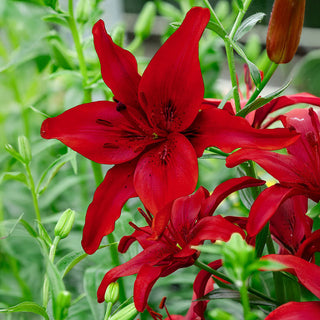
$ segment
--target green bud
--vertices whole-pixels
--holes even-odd
[[[55,236],[59,236],[62,239],[67,237],[71,230],[75,219],[75,211],[71,210],[72,209],[67,209],[67,210],[63,212],[56,225],[54,231]]]
[[[109,284],[105,293],[105,300],[107,303],[112,302],[110,303],[115,304],[119,298],[119,285],[117,282],[113,282]]]
[[[20,153],[16,151],[12,145],[8,144],[5,145],[5,150],[13,157],[17,160],[23,163],[25,162],[23,158]]]
[[[59,291],[56,302],[55,314],[54,316],[55,320],[63,320],[67,318],[68,314],[68,310],[71,304],[71,295],[69,291],[64,290],[60,292]]]
[[[76,8],[76,17],[77,21],[83,23],[87,22],[90,16],[92,9],[92,0],[79,0],[79,1]]]
[[[148,37],[150,35],[156,13],[156,7],[154,3],[150,1],[149,1],[147,2],[146,2],[139,16],[135,25],[134,30],[135,35],[144,39]]]
[[[122,309],[111,317],[110,320],[131,320],[135,318],[138,314],[138,312],[135,307],[133,302]]]
[[[121,47],[123,47],[124,43],[124,41],[125,29],[123,25],[119,25],[115,27],[111,35],[112,39],[114,43]]]
[[[29,164],[32,158],[31,149],[28,139],[24,136],[19,136],[18,138],[18,142],[19,152],[22,157],[24,161],[24,163]]]

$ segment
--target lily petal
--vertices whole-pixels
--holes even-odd
[[[231,115],[228,111],[216,108],[201,110],[192,125],[184,132],[194,147],[199,158],[203,153],[204,149],[210,146],[214,146],[219,148],[225,152],[230,152],[239,147],[246,148],[254,148],[272,150],[284,148],[297,140],[299,136],[296,134],[291,132],[287,129],[255,129],[250,126],[246,119],[236,116]]]
[[[310,301],[308,302],[289,302],[280,306],[269,314],[264,320],[286,320],[309,319],[320,319],[320,301]]]
[[[196,154],[190,142],[181,134],[170,134],[164,142],[160,143],[142,156],[137,165],[134,176],[134,183],[135,189],[141,200],[149,211],[155,215],[160,210],[176,198],[192,193],[195,189],[198,177],[198,166]]]
[[[41,129],[41,135],[43,138],[50,139],[54,138],[59,140],[72,149],[93,161],[105,164],[112,164],[124,162],[132,159],[141,153],[148,144],[153,143],[152,138],[143,137],[142,134],[135,130],[131,130],[132,126],[116,109],[116,103],[104,101],[99,101],[77,106],[66,111],[56,117],[46,119],[43,123]],[[127,138],[130,133],[131,139]]]
[[[315,295],[320,299],[320,267],[313,263],[308,262],[298,257],[291,255],[282,255],[272,254],[262,257],[261,259],[274,261],[284,265],[289,269],[288,271],[296,275],[302,285],[303,285]],[[283,269],[286,270],[286,268]]]
[[[102,77],[107,86],[111,89],[116,99],[129,106],[135,107],[139,107],[137,92],[138,94],[138,87],[141,77],[138,73],[137,68],[137,63],[135,57],[128,51],[115,44],[105,30],[104,21],[100,20],[94,25],[92,32],[94,37],[94,45],[100,61]]]
[[[139,99],[142,107],[145,111],[150,122],[155,127],[170,131],[181,131],[188,127],[195,118],[200,108],[203,99],[204,91],[204,86],[201,73],[198,54],[198,42],[210,18],[210,12],[207,8],[193,7],[187,14],[181,25],[161,47],[150,62],[143,75],[139,87]]]
[[[201,213],[201,217],[212,215],[218,206],[227,196],[236,191],[249,187],[253,187],[263,185],[265,181],[246,176],[244,177],[230,179],[222,183],[215,188],[213,192],[204,202],[202,206]]]
[[[279,209],[280,205],[290,198],[294,196],[303,194],[303,190],[299,189],[283,187],[279,183],[268,188],[261,192],[253,204],[250,211],[247,226],[247,231],[249,236],[255,236],[264,226],[275,213]]]
[[[299,104],[308,104],[316,106],[320,106],[320,98],[308,93],[300,93],[286,96],[281,96],[272,100],[271,101],[255,111],[254,120],[252,126],[256,128],[260,128],[263,122],[269,114],[275,111],[288,106]]]
[[[123,206],[128,199],[137,196],[133,184],[133,175],[136,165],[136,160],[122,164],[116,165],[108,171],[103,182],[100,185],[95,192],[92,203],[89,206],[87,211],[85,224],[83,232],[82,245],[83,249],[89,254],[94,253],[98,248],[103,237],[109,234],[114,230],[115,222],[119,217]]]
[[[143,312],[146,306],[149,294],[154,284],[159,278],[161,274],[163,267],[157,267],[145,264],[141,267],[137,275],[136,280],[134,286],[134,294],[133,292],[135,307],[139,312]]]

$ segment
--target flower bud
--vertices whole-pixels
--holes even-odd
[[[123,25],[119,25],[115,27],[111,35],[112,39],[114,43],[121,47],[123,47],[124,43],[125,31],[125,29]]]
[[[154,3],[150,1],[148,1],[144,6],[139,16],[135,25],[134,30],[135,35],[144,39],[148,37],[150,35],[156,13],[156,7]]]
[[[112,302],[110,303],[115,304],[119,298],[119,285],[117,282],[113,282],[109,284],[105,293],[105,300],[107,303]]]
[[[137,316],[138,312],[135,307],[133,302],[119,311],[110,318],[110,320],[131,320],[135,318]]]
[[[57,297],[56,306],[54,314],[54,318],[57,320],[62,320],[66,319],[68,314],[68,310],[71,304],[71,295],[69,291],[64,290],[60,292],[59,293]]]
[[[276,63],[288,63],[292,59],[296,52],[299,44],[303,25],[305,8],[305,0],[275,0],[272,11],[269,23],[266,44],[267,52],[270,60]]]
[[[29,164],[32,158],[31,150],[30,145],[28,139],[24,136],[19,136],[18,138],[18,142],[19,152],[22,157],[24,161],[24,163]]]
[[[55,236],[59,236],[62,239],[67,237],[71,230],[75,219],[75,213],[73,210],[69,209],[67,209],[67,210],[63,212],[56,225],[54,231]]]

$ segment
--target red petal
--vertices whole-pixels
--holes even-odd
[[[312,219],[307,216],[306,214],[308,207],[308,199],[304,196],[297,196],[290,198],[283,203],[272,217],[270,220],[270,230],[272,235],[281,246],[288,250],[291,254],[295,254],[303,241],[310,236],[312,229]]]
[[[311,301],[309,302],[289,302],[280,306],[268,315],[264,320],[284,320],[313,319],[320,319],[320,301]]]
[[[256,162],[270,174],[275,178],[281,182],[296,184],[301,183],[301,184],[316,183],[314,174],[306,164],[302,162],[294,156],[281,154],[276,153],[263,150],[253,150],[240,150],[227,157],[226,162],[226,167],[233,167],[243,162],[248,160],[252,160]]]
[[[216,187],[211,196],[206,199],[203,204],[201,212],[201,216],[205,216],[212,215],[220,203],[229,195],[234,192],[244,188],[251,187],[259,186],[264,184],[265,182],[261,180],[246,176],[244,177],[230,179],[222,183]]]
[[[294,273],[297,277],[301,283],[303,285],[315,295],[320,299],[320,267],[312,263],[306,261],[298,257],[290,255],[282,255],[272,254],[263,257],[260,259],[264,259],[274,261],[284,265],[288,267],[289,271]],[[286,268],[282,269],[286,271]]]
[[[320,98],[317,97],[308,93],[299,93],[294,95],[282,96],[274,99],[269,102],[262,107],[256,110],[254,120],[252,126],[259,129],[263,122],[269,114],[275,111],[285,107],[293,105],[302,103],[309,104],[317,106],[320,106]]]
[[[103,80],[112,91],[116,98],[124,104],[134,107],[139,107],[138,98],[138,87],[141,77],[138,73],[137,68],[137,63],[134,56],[128,51],[113,43],[112,38],[107,34],[103,21],[99,20],[94,26],[92,31],[94,38],[94,45],[100,61]]]
[[[312,259],[314,255],[315,252],[319,252],[320,250],[320,230],[316,230],[303,242],[298,251],[296,255],[308,261]]]
[[[172,253],[169,247],[162,243],[158,242],[153,246],[151,246],[143,251],[133,258],[125,263],[110,270],[104,277],[98,289],[97,295],[99,303],[104,301],[104,295],[107,288],[110,283],[115,281],[121,277],[126,276],[132,275],[138,273],[141,267],[146,264],[154,265],[165,259]]]
[[[124,162],[133,159],[142,152],[146,145],[153,143],[152,138],[142,137],[145,139],[141,139],[141,133],[133,128],[131,124],[116,110],[116,104],[112,102],[102,101],[80,105],[68,110],[56,117],[46,119],[43,123],[41,129],[41,134],[43,138],[50,139],[54,138],[59,140],[74,150],[93,161],[106,164],[112,164]],[[128,139],[128,133],[132,135]]]
[[[134,292],[133,296],[136,309],[140,312],[143,312],[146,306],[149,294],[154,284],[159,278],[162,271],[163,267],[156,267],[149,265],[143,265],[139,271],[134,285]]]
[[[303,193],[298,189],[282,187],[279,183],[264,190],[257,198],[253,204],[250,211],[247,226],[247,231],[249,236],[255,236],[264,226],[275,213],[283,202],[289,198]]]
[[[183,235],[188,234],[191,229],[194,225],[198,217],[201,207],[202,202],[205,197],[205,192],[203,187],[200,187],[195,194],[179,198],[175,200],[172,207],[171,222],[174,229],[177,235]]]
[[[228,111],[215,108],[207,109],[200,112],[194,122],[185,132],[185,134],[193,145],[199,158],[202,154],[204,149],[210,146],[214,146],[219,148],[225,152],[230,152],[237,148],[255,148],[271,150],[284,148],[298,139],[299,136],[286,129],[253,129],[246,120],[240,117],[231,115]]]
[[[82,245],[84,250],[89,254],[94,253],[98,248],[103,237],[111,233],[114,229],[115,222],[120,216],[122,207],[128,199],[136,196],[133,184],[133,175],[136,165],[136,161],[132,161],[127,163],[116,165],[108,171],[104,180],[97,189],[92,202],[88,207],[83,234]]]
[[[136,191],[141,200],[149,211],[154,215],[173,200],[179,197],[192,193],[195,189],[198,177],[198,167],[196,154],[192,146],[186,138],[180,134],[170,134],[166,140],[143,155],[138,162],[134,177],[134,183]]]
[[[204,8],[195,7],[188,12],[182,24],[161,47],[149,64],[142,77],[139,87],[139,97],[141,104],[153,126],[170,131],[180,131],[188,127],[192,122],[196,116],[200,108],[204,93],[204,87],[200,67],[198,53],[198,42],[209,20],[210,16],[209,10]]]

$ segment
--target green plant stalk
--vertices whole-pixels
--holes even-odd
[[[69,0],[68,3],[69,18],[68,19],[69,25],[73,38],[79,62],[80,71],[82,75],[83,79],[84,99],[84,103],[88,103],[92,101],[91,93],[92,93],[91,89],[87,87],[88,85],[88,77],[86,64],[82,47],[73,11],[73,0]],[[96,184],[98,187],[103,180],[103,175],[101,165],[95,162],[91,162],[92,169],[94,174]],[[120,261],[117,250],[115,246],[110,246],[110,252],[112,260],[114,266],[120,265]],[[119,285],[119,292],[120,290],[119,298],[120,302],[126,301],[124,285],[121,277],[118,281]],[[109,234],[107,237],[110,244],[115,242],[113,234]]]
[[[233,90],[233,95],[235,104],[236,112],[239,112],[241,109],[239,92],[238,83],[236,75],[235,62],[234,57],[234,53],[233,48],[230,42],[231,41],[225,40],[225,46],[227,58],[232,86]]]
[[[218,24],[223,30],[225,30],[222,24],[212,7],[208,0],[203,0],[204,3],[209,10],[210,10],[211,16],[213,18],[214,22]]]
[[[108,302],[107,304],[106,311],[105,315],[104,320],[108,320],[110,318],[112,307],[113,306],[112,302]]]
[[[280,304],[285,303],[285,290],[283,278],[282,274],[280,272],[274,271],[273,273],[272,271],[274,284],[275,289],[276,297],[277,300]],[[270,234],[270,230],[268,227],[268,234],[266,243],[269,254],[275,254],[275,250],[274,245]]]
[[[239,12],[236,19],[234,24],[230,33],[230,38],[232,41],[235,35],[238,29],[247,10],[250,5],[252,0],[245,0],[243,4],[243,9],[239,11]]]
[[[208,272],[219,278],[231,283],[234,282],[229,277],[218,271],[210,267],[198,259],[194,263],[195,266],[199,267],[199,268]],[[253,288],[249,287],[246,289],[251,293],[261,298],[266,301],[268,301],[272,303],[277,304],[277,302],[273,299],[260,292]]]
[[[47,275],[45,275],[43,286],[43,291],[42,289],[43,295],[43,306],[46,310],[47,309],[49,298],[49,283]],[[50,248],[49,255],[49,260],[53,263],[54,261],[56,250],[59,242],[61,238],[58,236],[56,236]]]
[[[244,283],[243,281],[242,284],[240,288],[239,289],[241,299],[241,303],[243,308],[244,319],[246,320],[250,318],[247,317],[249,316],[251,312],[250,311],[250,307],[248,293],[248,292],[245,281]]]
[[[36,192],[35,186],[32,174],[30,168],[28,164],[25,164],[25,167],[27,175],[29,182],[29,188],[31,192],[32,196],[33,204],[36,217],[39,222],[41,222],[41,218],[38,201],[38,195]]]
[[[250,104],[252,102],[257,98],[263,89],[269,81],[272,76],[276,70],[278,66],[278,64],[272,63],[260,85],[257,87],[251,96],[246,104],[246,106]],[[246,108],[242,109],[245,110],[245,109]],[[245,113],[244,117],[246,115]]]

